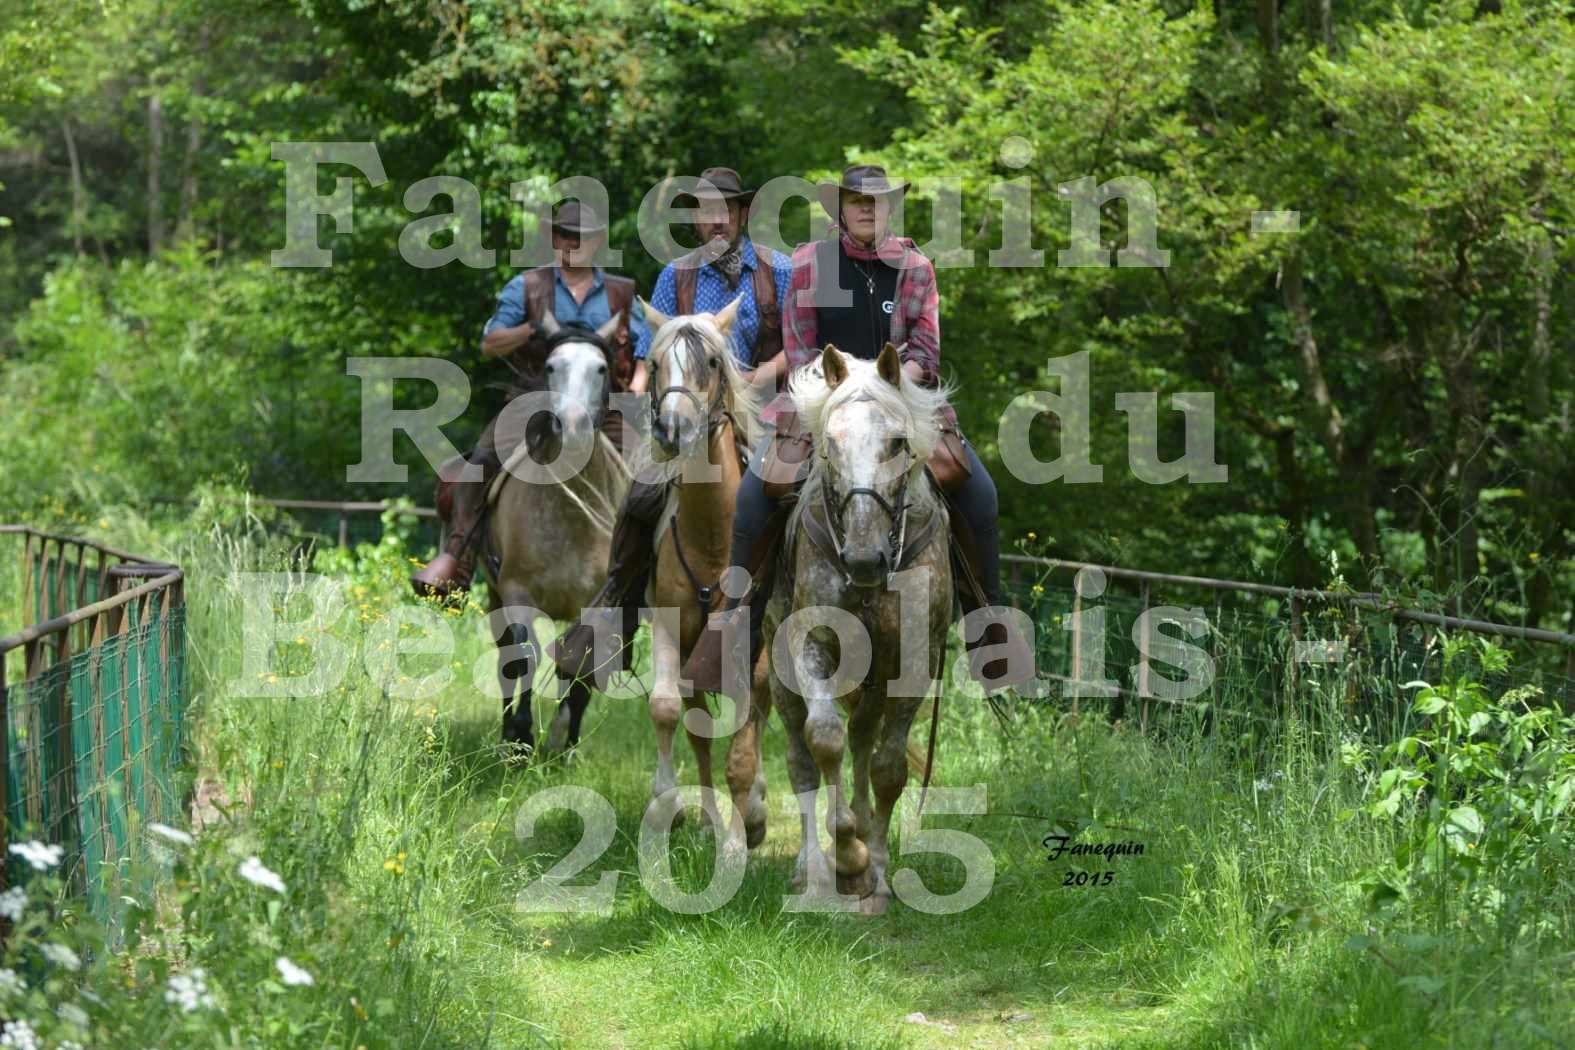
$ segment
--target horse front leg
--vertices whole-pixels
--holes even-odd
[[[532,712],[533,684],[539,650],[531,625],[510,617],[498,640],[498,664],[497,675],[502,714],[502,741],[506,751],[516,758],[521,750],[526,758],[535,747]]]
[[[771,708],[771,694],[766,668],[767,653],[763,651],[755,669],[749,714],[745,723],[732,738],[727,757],[726,775],[735,809],[742,816],[748,850],[754,850],[765,840],[767,828],[766,785],[763,761],[763,737]]]
[[[673,743],[682,713],[682,699],[679,688],[681,662],[678,609],[674,608],[656,608],[651,623],[653,684],[649,700],[649,710],[657,740],[657,765],[652,781],[649,817],[657,827],[672,827],[682,822],[683,811],[675,792],[676,776],[673,761]]]
[[[855,820],[855,832],[859,838],[868,842],[871,828],[870,794],[870,763],[876,735],[881,723],[881,706],[874,690],[867,690],[848,719],[848,736],[853,762],[853,791],[851,807]]]
[[[588,684],[582,679],[569,679],[559,675],[555,680],[558,695],[562,697],[558,705],[555,716],[549,731],[546,750],[553,753],[566,753],[577,747],[580,737],[583,717],[591,699],[591,692]]]
[[[869,763],[876,801],[875,817],[869,843],[871,863],[874,874],[872,894],[863,908],[868,913],[877,914],[885,910],[892,896],[887,877],[889,861],[889,835],[892,816],[906,785],[909,774],[909,738],[913,721],[923,703],[922,699],[885,698],[879,736]]]
[[[803,699],[784,684],[776,695],[776,706],[785,727],[789,779],[799,808],[801,839],[791,883],[794,892],[816,897],[824,897],[834,894],[834,874],[829,860],[820,845],[815,803],[820,787],[820,770],[806,741],[805,730],[808,709]]]

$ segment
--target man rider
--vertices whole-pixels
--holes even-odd
[[[678,196],[674,203],[695,208],[694,230],[700,246],[663,268],[655,286],[650,305],[671,317],[719,312],[742,295],[731,333],[732,350],[745,376],[764,382],[782,373],[784,359],[781,321],[790,275],[789,258],[753,242],[745,232],[754,189],[745,189],[736,170],[716,166],[703,171],[696,193]],[[608,580],[591,604],[593,608],[622,608],[622,635],[602,663],[591,666],[595,635],[592,625],[582,622],[571,627],[555,645],[553,656],[566,676],[602,675],[611,668],[611,657],[628,670],[631,638],[638,625],[638,613],[646,591],[654,555],[653,537],[666,501],[667,483],[635,478],[623,505],[614,533]]]
[[[784,370],[788,373],[812,362],[825,344],[862,359],[874,359],[888,342],[900,346],[904,372],[918,384],[934,388],[939,378],[938,296],[934,268],[910,239],[890,233],[889,220],[894,201],[907,191],[907,184],[891,182],[879,165],[850,165],[838,183],[821,183],[820,202],[834,222],[828,239],[802,245],[793,253],[790,290],[784,310]],[[681,672],[696,692],[724,692],[722,620],[737,626],[747,607],[751,669],[760,652],[764,606],[775,575],[771,558],[785,529],[788,507],[770,488],[796,488],[808,473],[810,435],[799,430],[790,396],[784,390],[763,412],[762,421],[776,427],[757,447],[737,495],[730,563],[752,574],[751,590],[714,614]],[[961,585],[957,593],[965,613],[987,605],[984,628],[968,648],[975,651],[972,672],[989,690],[1022,684],[1033,676],[1033,650],[1002,615],[996,486],[972,447],[959,433],[955,411],[948,405],[940,412],[944,439],[929,465],[947,494],[953,525],[983,594]],[[834,299],[839,288],[852,299],[844,306],[819,306]]]
[[[544,390],[547,344],[541,321],[550,314],[559,325],[579,325],[595,330],[615,316],[622,319],[612,340],[612,390],[642,392],[646,382],[645,356],[650,338],[642,310],[635,305],[636,289],[633,279],[608,274],[590,262],[606,239],[606,224],[590,206],[569,199],[556,207],[551,220],[551,241],[556,264],[535,268],[513,277],[499,293],[495,313],[485,327],[480,347],[484,359],[504,358],[518,373],[517,392]],[[454,457],[439,469],[437,508],[449,528],[442,553],[410,578],[417,595],[450,595],[466,590],[472,579],[487,488],[502,466],[495,433],[497,417],[485,427],[467,461],[483,467],[480,481],[455,480],[468,457]],[[621,446],[623,427],[618,414],[610,411],[604,431]]]

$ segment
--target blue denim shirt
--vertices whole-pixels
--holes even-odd
[[[594,267],[592,285],[583,302],[577,302],[559,272],[555,272],[554,318],[561,324],[579,323],[594,329],[606,323],[611,317],[602,269]],[[511,278],[499,293],[495,313],[484,328],[483,336],[497,329],[515,327],[533,318],[527,318],[523,274]],[[630,331],[634,359],[643,359],[647,354],[651,335],[645,320],[643,307],[637,298],[630,308]]]
[[[746,236],[741,239],[740,253],[744,270],[737,288],[729,288],[726,280],[711,263],[701,267],[696,276],[694,310],[698,313],[712,313],[722,310],[742,291],[743,297],[731,334],[734,355],[745,368],[750,367],[760,322],[758,305],[755,298],[752,274],[760,262],[751,240]],[[677,315],[676,279],[674,264],[668,264],[659,276],[650,300],[654,308],[669,315]],[[772,266],[780,316],[785,310],[791,275],[791,258],[783,253],[775,253]]]

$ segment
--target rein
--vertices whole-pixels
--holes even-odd
[[[732,425],[735,436],[735,446],[740,429],[735,418],[725,405],[728,384],[725,376],[719,376],[715,394],[709,407],[703,406],[699,397],[690,387],[681,385],[669,386],[658,393],[651,401],[651,418],[653,426],[658,417],[661,402],[671,394],[678,394],[690,399],[707,420],[706,435],[708,449],[710,440],[723,425]],[[679,526],[679,512],[676,505],[671,516],[669,528],[680,565],[695,595],[702,621],[709,615],[718,583],[703,584],[692,569],[683,548]],[[741,464],[747,467],[747,450],[736,448]],[[671,482],[676,486],[682,486],[682,470]]]

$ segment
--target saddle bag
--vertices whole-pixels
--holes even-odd
[[[948,494],[958,491],[969,479],[972,473],[966,448],[958,428],[954,426],[943,426],[940,438],[927,464],[927,468],[942,492]]]
[[[780,500],[796,490],[807,476],[811,466],[812,436],[801,427],[796,410],[788,409],[781,412],[761,465],[763,489],[768,498],[774,501]]]

